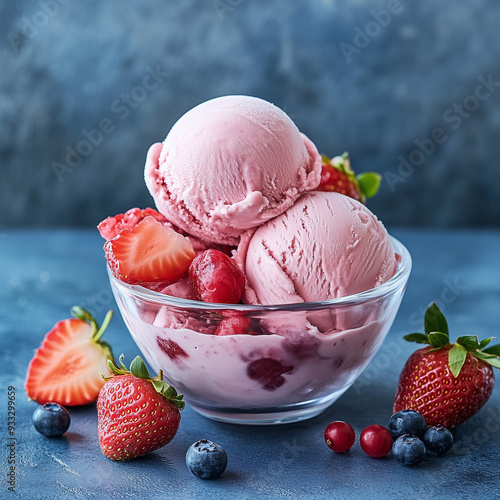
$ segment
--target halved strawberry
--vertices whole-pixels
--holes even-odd
[[[351,167],[348,153],[346,152],[341,156],[337,156],[331,159],[322,154],[322,162],[321,180],[317,191],[334,191],[351,197],[365,204],[367,198],[374,196],[378,190],[381,178],[379,174],[371,172],[367,172],[356,175]]]
[[[76,318],[63,320],[57,323],[52,330],[47,333],[41,345],[36,351],[34,356],[29,365],[25,386],[28,397],[41,404],[52,402],[67,406],[82,405],[95,401],[104,382],[101,373],[110,374],[107,364],[108,359],[113,359],[110,345],[100,340],[112,317],[112,311],[108,312],[101,327],[96,322],[90,313],[79,307],[74,307],[71,312]]]
[[[122,214],[118,214],[112,217],[109,217],[100,222],[97,227],[102,237],[108,241],[112,239],[125,230],[131,230],[143,219],[148,216],[153,216],[158,222],[166,223],[167,219],[160,213],[154,209],[148,207],[144,209],[133,208]]]
[[[104,246],[106,258],[112,272],[115,277],[129,284],[136,284],[157,290],[161,290],[166,286],[173,283],[183,276],[195,255],[192,245],[186,238],[175,231],[159,222],[153,217],[147,216],[132,229],[123,231],[111,241],[107,241]]]

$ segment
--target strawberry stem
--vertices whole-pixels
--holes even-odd
[[[95,319],[90,312],[86,310],[79,306],[73,306],[71,309],[71,314],[77,318],[91,325],[92,329],[92,339],[99,328],[98,324]]]
[[[102,324],[95,334],[92,337],[95,342],[98,342],[105,331],[109,325],[110,322],[113,316],[113,310],[109,310],[106,314]],[[98,327],[98,324],[97,324],[94,319],[95,326]]]

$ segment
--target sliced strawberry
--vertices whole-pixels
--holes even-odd
[[[186,238],[175,231],[159,222],[153,217],[147,216],[132,229],[124,231],[111,241],[107,241],[104,246],[105,253],[109,266],[115,277],[129,284],[136,284],[159,290],[181,278],[189,266],[195,255],[192,245]]]
[[[109,374],[107,363],[108,359],[113,359],[112,353],[108,344],[100,340],[112,316],[112,311],[108,312],[101,329],[97,324],[92,316],[86,310],[76,307],[72,311],[77,318],[64,320],[57,323],[52,330],[47,333],[41,345],[36,351],[34,356],[29,365],[25,386],[28,397],[41,404],[52,402],[67,406],[82,405],[95,401],[104,382],[101,373]]]
[[[166,223],[167,219],[160,213],[154,209],[148,207],[144,209],[133,208],[122,214],[118,214],[115,216],[104,219],[97,227],[102,237],[108,241],[114,238],[125,230],[131,230],[143,219],[148,216],[153,216],[158,222]]]
[[[371,172],[367,172],[357,175],[352,170],[348,153],[345,153],[341,156],[337,156],[331,159],[324,155],[322,155],[323,164],[322,162],[321,179],[320,184],[317,190],[322,191],[332,191],[341,193],[359,201],[365,203],[367,198],[374,196],[378,190],[381,178],[379,174]]]

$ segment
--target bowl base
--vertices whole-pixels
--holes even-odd
[[[312,418],[320,414],[336,401],[341,394],[337,393],[334,397],[330,397],[304,405],[296,405],[279,409],[273,408],[266,410],[261,409],[251,410],[238,410],[210,408],[191,403],[189,404],[196,412],[209,419],[222,422],[243,425],[277,425],[298,422]]]

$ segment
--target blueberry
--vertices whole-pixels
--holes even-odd
[[[32,417],[32,421],[36,430],[42,434],[49,437],[60,436],[68,430],[71,420],[69,412],[63,407],[56,403],[46,403],[42,406],[38,406],[33,413]]]
[[[426,448],[423,442],[417,437],[406,434],[399,437],[394,443],[392,449],[393,456],[401,463],[406,466],[414,466],[420,464],[423,460],[426,454]]]
[[[412,410],[403,410],[392,415],[389,421],[388,428],[394,440],[403,435],[406,434],[413,436],[421,437],[425,432],[427,427],[425,419],[419,412]]]
[[[453,445],[453,437],[450,431],[441,425],[439,423],[438,425],[429,427],[426,431],[422,439],[428,451],[432,454],[438,455],[442,455],[450,451]]]
[[[227,455],[224,449],[219,445],[209,440],[203,439],[191,445],[186,454],[186,464],[190,471],[196,476],[203,479],[214,479],[220,476],[225,470],[227,466]]]

